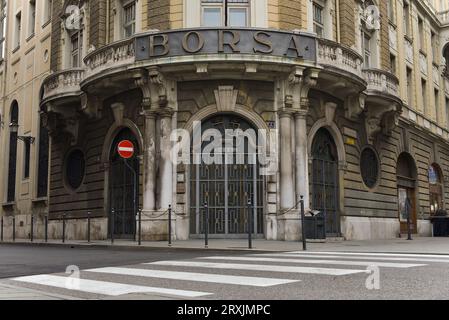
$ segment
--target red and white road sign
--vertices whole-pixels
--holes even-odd
[[[134,146],[132,142],[128,140],[122,140],[118,145],[118,153],[122,158],[126,159],[130,159],[134,154]]]

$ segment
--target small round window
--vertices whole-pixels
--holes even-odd
[[[77,189],[81,186],[85,173],[85,161],[83,152],[80,150],[73,150],[68,156],[66,162],[66,180],[68,185],[73,189]]]
[[[368,188],[374,188],[377,183],[379,175],[379,161],[376,153],[373,149],[368,147],[363,150],[361,154],[360,163],[361,173],[363,181]]]

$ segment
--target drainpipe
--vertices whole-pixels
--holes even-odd
[[[337,42],[340,43],[341,41],[341,34],[340,17],[340,0],[336,0],[336,19],[337,37]]]

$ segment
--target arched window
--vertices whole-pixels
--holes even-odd
[[[433,215],[440,209],[443,209],[443,194],[441,178],[441,172],[440,167],[436,164],[432,164],[429,168],[428,177],[429,175],[429,185],[430,207],[430,214]]]
[[[17,131],[19,120],[19,107],[17,101],[14,101],[11,106],[10,115],[10,130],[9,153],[8,178],[7,195],[7,202],[15,202],[16,179],[16,175],[17,147],[17,138],[18,134]]]
[[[445,62],[445,67],[443,73],[444,76],[448,78],[449,78],[449,43],[447,44],[446,44],[444,48],[443,55],[444,58],[446,63]]]

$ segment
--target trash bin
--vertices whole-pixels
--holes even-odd
[[[304,223],[305,227],[305,234],[307,239],[326,239],[325,224],[325,217],[324,213],[315,211],[310,216],[306,216],[305,219]]]
[[[433,236],[436,237],[449,237],[449,216],[448,216],[446,211],[442,210],[438,210],[435,215],[431,217],[431,221],[433,226]]]

